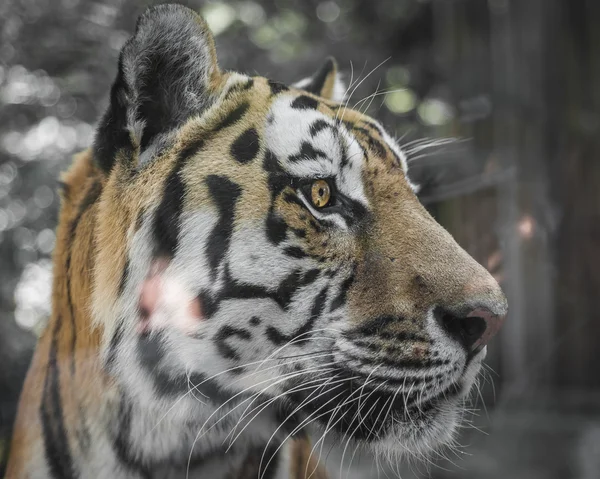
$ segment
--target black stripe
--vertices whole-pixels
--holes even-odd
[[[288,227],[286,222],[281,216],[274,212],[273,208],[271,207],[267,216],[265,224],[266,230],[266,234],[269,241],[275,245],[279,245],[282,241],[286,240]]]
[[[304,140],[301,144],[300,152],[297,154],[289,156],[289,162],[295,162],[303,160],[316,160],[320,158],[328,159],[327,155],[324,152],[313,147],[311,143]]]
[[[123,338],[124,334],[124,328],[123,321],[119,320],[118,324],[111,338],[107,354],[107,358],[105,363],[105,367],[108,371],[112,368],[116,359],[117,352],[117,348]]]
[[[145,479],[150,479],[152,475],[150,468],[146,465],[142,463],[135,453],[131,451],[130,444],[132,409],[132,404],[123,394],[119,403],[118,418],[118,422],[115,426],[116,430],[113,440],[112,445],[118,460],[130,471],[139,474]]]
[[[310,133],[313,137],[317,135],[317,134],[325,129],[334,129],[334,127],[326,121],[322,119],[318,119],[311,125],[310,129]]]
[[[118,294],[120,296],[123,294],[129,274],[130,268],[130,262],[129,258],[127,258],[124,265],[119,283]]]
[[[71,275],[72,249],[76,234],[77,228],[84,214],[98,199],[102,190],[100,182],[96,182],[91,185],[86,195],[79,206],[77,215],[69,227],[69,234],[66,247],[68,251],[65,267],[66,271],[66,281],[67,299],[70,316],[71,334],[71,355],[70,366],[71,374],[74,375],[75,371],[75,355],[77,335],[76,324],[74,309],[71,290]]]
[[[348,278],[344,280],[340,287],[340,290],[338,294],[332,301],[330,307],[330,312],[331,312],[345,305],[346,301],[347,293],[349,289],[355,278],[355,274],[353,272]]]
[[[228,113],[225,117],[217,126],[214,130],[220,130],[228,127],[234,124],[241,119],[249,108],[249,102],[243,102],[234,109]]]
[[[269,326],[266,331],[268,339],[276,345],[280,345],[294,340],[298,338],[306,339],[310,337],[309,333],[312,329],[316,321],[321,315],[324,309],[327,297],[328,289],[328,285],[322,289],[316,298],[311,309],[310,315],[307,321],[293,332],[287,335],[282,333],[276,328],[272,326]]]
[[[268,84],[270,88],[273,95],[275,95],[281,93],[281,92],[289,90],[289,89],[285,84],[271,80],[268,80]]]
[[[429,369],[449,364],[449,360],[431,359],[420,360],[411,358],[405,359],[396,359],[388,357],[384,355],[377,355],[374,357],[359,356],[346,352],[345,353],[346,357],[347,357],[358,362],[362,365],[368,364],[369,365],[384,365],[396,369]]]
[[[240,283],[231,278],[227,265],[224,270],[223,281],[224,285],[218,297],[214,298],[204,291],[200,292],[198,296],[203,306],[204,312],[207,318],[212,317],[217,311],[221,302],[230,299],[270,299],[277,303],[284,310],[288,310],[291,304],[294,295],[301,288],[313,283],[319,275],[319,269],[314,269],[310,270],[303,275],[300,270],[295,270],[283,280],[275,291],[259,286],[250,284]]]
[[[57,359],[58,337],[61,322],[60,318],[56,318],[51,341],[47,370],[43,388],[43,395],[40,409],[40,413],[46,460],[52,477],[63,479],[78,478],[73,465],[67,433],[65,428],[60,391],[60,375]]]
[[[165,182],[161,201],[154,215],[153,230],[153,234],[155,245],[155,255],[161,256],[174,257],[177,247],[181,224],[180,223],[180,218],[183,208],[185,193],[185,186],[181,175],[181,171],[187,162],[204,144],[202,140],[191,143],[179,152],[176,163]]]
[[[236,337],[242,340],[247,341],[251,340],[252,336],[248,330],[237,328],[227,325],[220,328],[213,338],[216,347],[220,354],[227,359],[239,361],[240,357],[234,348],[227,343],[227,340],[231,337]],[[237,373],[242,372],[241,370],[236,370]]]
[[[308,255],[302,248],[295,246],[289,246],[284,249],[284,254],[290,257],[298,259],[302,259],[307,257]]]
[[[187,469],[188,463],[188,456],[189,450],[182,454],[175,453],[173,456],[158,460],[151,458],[143,457],[136,451],[132,450],[131,445],[131,426],[133,414],[133,404],[127,399],[125,395],[122,395],[119,406],[117,418],[113,427],[113,437],[112,446],[117,458],[124,467],[130,472],[139,475],[145,479],[149,479],[157,476],[157,470],[165,469],[171,471],[183,468]],[[194,454],[191,458],[189,465],[191,469],[199,467],[206,461],[210,461],[214,460],[216,456],[223,456],[226,450],[225,446],[221,447],[217,446],[214,450],[205,451],[201,454]],[[186,384],[185,392],[189,391]]]
[[[315,99],[306,95],[301,95],[294,99],[291,104],[291,107],[295,109],[311,109],[316,110],[318,106],[319,102]]]
[[[225,255],[229,247],[233,230],[235,207],[242,190],[240,186],[224,176],[214,175],[208,175],[205,180],[207,186],[210,194],[219,211],[219,219],[211,232],[207,243],[206,252],[213,280],[216,276],[218,267]]]
[[[254,84],[254,80],[253,78],[249,78],[246,82],[242,83],[238,83],[231,87],[227,92],[224,98],[225,100],[228,99],[235,94],[239,92],[246,91],[252,88]]]

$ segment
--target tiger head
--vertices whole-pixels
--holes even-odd
[[[167,408],[174,417],[203,418],[205,427],[226,434],[236,424],[253,431],[270,423],[267,435],[294,435],[310,424],[322,432],[352,438],[377,450],[420,453],[451,440],[463,403],[480,368],[489,339],[499,330],[508,305],[496,281],[431,217],[417,199],[402,149],[377,121],[345,105],[335,62],[330,59],[318,73],[292,86],[218,69],[213,39],[203,19],[184,7],[170,5],[151,8],[139,19],[135,34],[123,47],[107,111],[97,131],[93,155],[103,179],[95,241],[92,312],[95,323],[103,328],[103,363],[127,393],[150,410]]]

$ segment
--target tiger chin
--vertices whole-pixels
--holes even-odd
[[[78,155],[64,177],[54,261],[52,316],[39,341],[22,393],[7,470],[8,478],[78,478],[82,477],[327,478],[327,472],[319,460],[325,438],[339,438],[351,447],[366,446],[390,456],[427,453],[450,439],[489,342],[506,317],[507,303],[497,283],[421,206],[410,181],[405,153],[379,122],[347,106],[335,61],[329,59],[317,73],[290,85],[219,69],[212,35],[202,17],[180,5],[163,5],[148,9],[139,19],[134,36],[123,46],[106,113],[100,120],[92,148]]]

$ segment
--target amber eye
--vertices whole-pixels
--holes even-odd
[[[328,182],[322,179],[318,179],[313,182],[311,186],[311,200],[313,205],[317,208],[322,208],[326,207],[330,203],[332,194],[331,188]]]

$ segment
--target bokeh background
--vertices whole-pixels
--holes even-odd
[[[336,57],[347,81],[355,84],[350,102],[380,119],[408,150],[412,176],[423,185],[422,201],[467,250],[498,277],[509,298],[511,313],[501,334],[489,348],[486,377],[473,401],[481,411],[472,417],[459,438],[463,447],[428,465],[405,467],[401,477],[551,479],[600,477],[600,71],[600,1],[591,0],[317,0],[197,1],[185,2],[205,15],[215,34],[221,66],[291,83],[312,73],[329,54]],[[153,2],[141,0],[4,0],[0,2],[0,457],[6,453],[20,387],[38,334],[49,312],[51,263],[58,204],[56,189],[58,173],[66,169],[73,153],[90,145],[95,123],[105,107],[119,52],[141,11]],[[378,477],[371,457],[362,453],[342,474],[357,478]],[[339,452],[334,448],[329,459],[330,468],[339,470]]]

